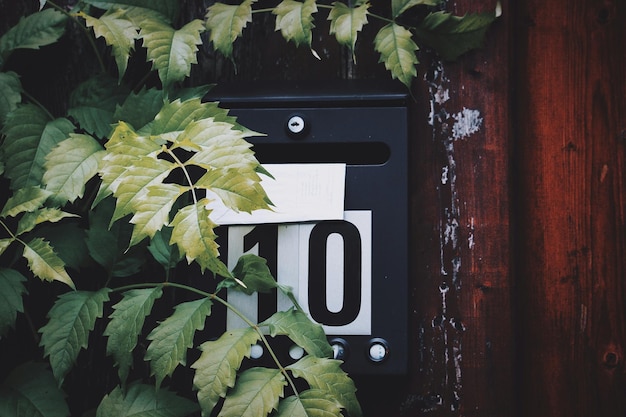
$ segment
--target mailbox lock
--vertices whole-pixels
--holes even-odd
[[[387,343],[384,339],[379,338],[375,338],[370,340],[369,345],[367,352],[368,357],[371,361],[376,363],[381,362],[387,358],[389,351]]]
[[[343,360],[345,361],[347,359],[349,351],[348,344],[344,339],[340,338],[335,338],[329,341],[333,351],[333,359]]]
[[[286,125],[287,131],[290,135],[298,135],[298,136],[302,134],[306,131],[307,125],[304,118],[300,115],[292,115],[288,120]]]

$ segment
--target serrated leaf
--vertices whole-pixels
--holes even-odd
[[[403,27],[395,23],[391,23],[381,28],[377,34],[374,41],[376,50],[381,56],[379,62],[384,62],[386,69],[390,71],[393,78],[398,79],[408,87],[410,87],[411,81],[417,74],[415,66],[418,62],[415,51],[419,48],[412,39],[412,35],[410,31]]]
[[[125,292],[121,301],[113,306],[114,312],[109,316],[110,320],[104,332],[104,336],[108,336],[107,347],[107,354],[112,356],[118,368],[118,373],[120,380],[124,383],[129,375],[129,371],[133,363],[133,357],[132,352],[137,345],[138,337],[142,330],[146,317],[150,314],[155,301],[162,296],[162,288],[159,286],[152,288],[140,289],[136,289]]]
[[[309,354],[318,357],[331,357],[333,352],[331,347],[328,342],[322,326],[312,321],[306,314],[299,310],[291,309],[287,311],[280,311],[274,314],[258,326],[269,326],[270,336],[282,335],[286,335],[295,343],[302,348]]]
[[[117,106],[113,116],[113,120],[123,121],[131,126],[135,126],[139,130],[153,120],[163,105],[163,91],[156,89],[148,89],[142,88],[137,94],[131,92],[122,104]]]
[[[356,395],[356,389],[354,383],[340,367],[341,361],[332,359],[321,358],[308,355],[286,368],[292,372],[294,376],[304,378],[312,389],[319,389],[324,391],[333,397],[348,411],[348,415],[352,417],[358,417],[362,416],[362,411]]]
[[[177,99],[169,103],[165,103],[149,126],[149,130],[146,134],[166,136],[165,134],[171,133],[172,135],[166,135],[175,138],[192,123],[202,119],[212,119],[216,122],[227,122],[239,129],[235,124],[235,118],[228,115],[228,110],[219,107],[217,102],[201,102],[200,98],[195,97],[184,101]]]
[[[107,10],[113,7],[135,8],[141,13],[145,14],[153,11],[166,18],[171,22],[176,21],[179,13],[179,0],[84,0],[85,3],[90,4],[96,7]]]
[[[114,193],[116,200],[116,208],[112,218],[112,222],[117,220],[128,214],[133,213],[137,210],[137,207],[147,195],[150,186],[158,184],[165,179],[176,166],[175,164],[165,160],[147,156],[149,157],[141,157],[133,161],[133,163],[120,177],[119,185]]]
[[[221,3],[216,3],[209,7],[206,17],[206,29],[210,31],[210,40],[213,44],[216,50],[228,58],[232,58],[232,49],[235,41],[242,33],[248,22],[252,22],[252,4],[257,0],[244,0],[240,5],[229,5]]]
[[[237,379],[235,387],[227,397],[221,410],[217,417],[265,417],[273,410],[277,407],[279,400],[283,395],[283,391],[286,384],[285,378],[281,371],[277,369],[260,368],[256,367],[247,370],[241,373]]]
[[[185,417],[198,410],[198,406],[189,400],[179,396],[166,389],[161,388],[157,389],[153,386],[137,383],[133,383],[126,389],[117,387],[103,398],[96,412],[96,417],[146,417],[150,416],[167,417]]]
[[[52,148],[67,138],[74,129],[73,123],[66,119],[58,119],[50,121],[48,115],[38,107],[30,104],[21,106],[10,114],[2,132],[6,135],[5,139],[0,148],[6,163],[6,176],[11,179],[11,189],[16,190],[32,185],[39,186],[43,177],[45,158]]]
[[[14,242],[17,241],[13,238],[8,238],[4,239],[0,239],[0,255],[4,253],[9,246]]]
[[[178,197],[185,192],[187,188],[174,184],[166,183],[168,184],[158,184],[149,186],[144,198],[137,201],[133,206],[135,213],[130,222],[135,225],[129,246],[132,246],[138,243],[146,237],[152,238],[162,227],[169,223],[169,214]]]
[[[41,238],[36,238],[25,244],[23,255],[27,259],[29,267],[33,274],[42,280],[52,281],[56,280],[64,283],[74,289],[75,285],[67,273],[64,267],[64,263],[54,251],[50,244]]]
[[[51,9],[47,9],[24,17],[14,26],[0,38],[0,57],[5,60],[11,52],[17,49],[39,49],[40,47],[54,43],[62,36],[65,30],[66,15],[58,11]]]
[[[283,37],[288,41],[293,41],[298,47],[302,44],[311,47],[312,33],[312,29],[315,27],[313,23],[313,14],[317,12],[317,6],[315,0],[304,0],[303,2],[292,0],[282,0],[274,9],[272,13],[276,16],[275,31],[280,30]]]
[[[115,222],[109,226],[111,217],[114,210],[114,199],[106,199],[89,213],[89,226],[86,243],[92,258],[114,276],[128,276],[136,273],[145,262],[145,254],[140,246],[135,246],[127,250],[132,230],[132,225],[125,221]]]
[[[98,18],[95,18],[83,13],[78,14],[85,19],[87,27],[92,27],[96,37],[103,37],[108,45],[112,47],[112,53],[115,59],[118,69],[118,82],[121,80],[126,71],[131,51],[134,49],[134,42],[138,35],[139,28],[131,21],[125,18],[125,12],[120,9],[107,12]]]
[[[410,8],[417,6],[436,6],[440,4],[442,0],[392,0],[391,3],[392,11],[392,15],[394,19],[401,15],[403,13]]]
[[[99,138],[108,137],[111,133],[114,121],[112,117],[118,104],[123,102],[130,92],[126,86],[118,84],[117,80],[107,75],[93,76],[81,84],[71,93],[68,114],[74,118],[83,129]]]
[[[151,372],[156,378],[158,387],[166,376],[170,376],[179,364],[185,364],[187,350],[193,346],[193,340],[195,332],[204,328],[206,318],[210,315],[212,303],[210,297],[182,303],[177,305],[173,314],[158,325],[147,337],[151,342],[147,349],[145,360],[150,362]]]
[[[16,191],[13,196],[8,199],[0,215],[0,217],[7,217],[5,216],[14,217],[21,213],[34,211],[41,207],[46,200],[50,196],[51,192],[35,186],[31,186],[22,188]]]
[[[325,391],[316,389],[309,389],[299,394],[299,396],[291,396],[280,402],[277,413],[275,417],[336,417],[341,415],[341,406],[334,397],[328,395]]]
[[[188,262],[196,261],[200,266],[203,273],[207,269],[213,272],[224,277],[229,277],[231,274],[227,267],[218,259],[219,255],[218,246],[215,240],[216,236],[214,232],[216,224],[211,221],[209,216],[210,212],[206,209],[207,199],[201,199],[197,203],[185,207],[178,211],[171,223],[173,227],[170,244],[176,244],[180,253],[184,253]]]
[[[0,127],[5,123],[8,113],[16,109],[18,104],[21,102],[21,97],[22,87],[18,75],[14,72],[11,71],[7,72],[0,72]]]
[[[65,218],[76,217],[80,216],[70,213],[68,213],[56,208],[42,208],[32,212],[25,213],[19,221],[17,230],[16,231],[16,236],[31,231],[36,226],[45,222],[55,223]]]
[[[100,161],[105,153],[102,145],[90,136],[82,134],[70,134],[69,138],[58,144],[46,157],[46,171],[43,176],[43,181],[46,185],[46,190],[51,191],[53,201],[60,205],[70,202],[74,202],[77,198],[82,198],[86,183],[97,174]]]
[[[234,288],[250,295],[256,292],[260,292],[265,293],[277,288],[278,284],[270,271],[265,258],[252,254],[243,254],[238,260],[232,272],[233,276],[245,284],[245,287],[239,285]]]
[[[165,90],[169,89],[174,83],[184,80],[190,73],[192,64],[197,63],[197,46],[202,43],[200,35],[204,30],[204,26],[202,20],[194,19],[180,29],[176,30],[172,27],[160,21],[144,21],[140,33],[144,46],[147,50],[147,58],[153,62]]]
[[[210,198],[219,198],[224,205],[236,212],[250,212],[261,209],[270,209],[269,198],[262,186],[256,171],[243,168],[222,168],[218,169],[211,169],[196,182],[196,187],[200,188],[204,188],[215,194],[206,194]]]
[[[108,301],[110,289],[105,288],[95,292],[87,291],[76,291],[65,293],[58,298],[48,314],[49,322],[38,331],[42,334],[40,345],[44,348],[44,357],[48,357],[55,377],[61,387],[66,374],[73,368],[81,348],[87,349],[89,334],[94,328],[96,319],[103,317],[103,303]]]
[[[243,328],[227,331],[217,340],[203,343],[200,347],[202,353],[198,360],[190,366],[195,370],[193,381],[194,386],[198,391],[197,397],[202,410],[202,416],[209,416],[220,398],[224,397],[228,389],[235,385],[236,373],[245,357],[249,357],[251,346],[260,339],[258,332],[252,328]]]
[[[0,268],[0,337],[5,336],[8,330],[13,327],[18,313],[24,312],[22,296],[28,292],[23,284],[27,280],[21,273],[15,270],[7,268]]]
[[[443,12],[435,12],[428,15],[415,29],[415,34],[420,44],[427,46],[433,49],[445,60],[452,61],[456,59],[461,55],[471,50],[479,48],[483,46],[486,31],[496,18],[496,12],[490,12],[473,14],[469,14],[462,16],[455,16],[449,13]]]
[[[175,245],[171,245],[170,243],[172,228],[168,227],[164,227],[153,236],[148,247],[149,251],[157,262],[163,266],[166,271],[166,274],[179,263],[182,258],[182,256]]]
[[[52,374],[43,363],[28,362],[17,367],[9,374],[0,387],[0,416],[30,417],[70,417],[70,411],[65,399],[65,394],[57,385]]]
[[[352,55],[354,63],[357,60],[354,52],[358,34],[362,29],[364,25],[368,23],[367,16],[370,3],[364,2],[359,4],[354,7],[350,7],[341,2],[334,2],[327,20],[331,20],[330,29],[330,34],[334,33],[337,40],[340,44],[348,47]]]

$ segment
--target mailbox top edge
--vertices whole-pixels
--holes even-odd
[[[340,106],[353,107],[392,106],[406,106],[409,95],[408,89],[400,83],[390,80],[334,80],[332,81],[286,81],[252,82],[220,83],[215,85],[204,98],[205,101],[217,101],[231,108],[262,107],[330,107]]]

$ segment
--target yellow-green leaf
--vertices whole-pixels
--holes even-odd
[[[226,332],[217,340],[203,343],[200,347],[202,353],[199,359],[191,366],[195,371],[193,382],[194,386],[198,391],[197,397],[202,410],[202,416],[209,416],[220,398],[224,397],[228,389],[233,387],[235,383],[236,373],[245,357],[249,357],[251,348],[260,338],[258,332],[252,328],[235,329]]]
[[[23,253],[28,262],[29,267],[33,274],[43,280],[52,281],[59,281],[65,283],[73,289],[76,287],[64,267],[64,263],[53,250],[49,243],[40,238],[36,238],[25,244]]]
[[[65,218],[72,217],[80,217],[72,213],[68,213],[56,208],[42,208],[35,211],[26,213],[24,215],[19,221],[16,233],[18,235],[31,231],[36,225],[46,222],[57,222]]]
[[[304,44],[311,47],[313,23],[313,14],[317,12],[317,6],[315,0],[304,0],[303,2],[292,0],[284,0],[276,6],[272,13],[276,15],[275,31],[280,30],[283,37],[288,41],[293,41],[297,46]]]
[[[338,42],[343,45],[347,46],[352,54],[354,60],[356,63],[356,57],[354,53],[358,32],[362,30],[363,26],[368,23],[367,18],[368,9],[370,6],[369,2],[363,2],[354,7],[350,7],[341,2],[334,2],[333,7],[328,16],[328,20],[331,20],[330,29],[330,33],[335,35]]]
[[[275,417],[332,417],[341,415],[341,404],[332,396],[323,390],[315,389],[310,389],[300,393],[298,396],[293,395],[280,402],[277,413]]]
[[[112,46],[112,52],[118,68],[118,80],[121,80],[126,71],[127,66],[131,51],[134,49],[134,42],[138,35],[139,28],[131,21],[125,18],[125,12],[120,9],[111,9],[99,18],[95,18],[83,13],[79,15],[85,19],[87,27],[92,27],[96,37],[103,37],[108,45]]]
[[[218,51],[228,58],[232,58],[232,52],[233,44],[237,38],[241,35],[248,22],[252,22],[252,4],[257,0],[244,0],[240,5],[229,5],[221,3],[216,3],[209,7],[206,17],[206,27],[210,32],[210,40]]]
[[[86,183],[97,174],[100,161],[105,152],[101,145],[92,136],[81,134],[71,134],[69,138],[58,144],[46,157],[46,171],[43,176],[43,180],[46,185],[46,189],[52,193],[53,200],[61,205],[68,201],[72,202],[77,198],[81,198],[84,193]]]
[[[412,39],[412,35],[409,30],[395,23],[391,23],[381,28],[377,34],[374,41],[376,50],[381,56],[379,62],[384,62],[386,68],[390,71],[393,78],[398,79],[408,87],[410,87],[411,81],[417,74],[415,66],[418,62],[415,51],[419,48]]]
[[[202,20],[194,19],[181,28],[177,30],[161,21],[151,20],[144,21],[141,29],[140,36],[143,40],[143,44],[147,49],[148,59],[152,61],[157,70],[164,89],[167,89],[175,83],[181,81],[190,74],[191,65],[197,63],[197,46],[202,43],[200,35],[204,30],[204,26]]]
[[[279,400],[283,395],[284,387],[286,384],[285,377],[279,369],[257,368],[252,368],[245,371],[239,375],[235,386],[231,393],[227,396],[222,409],[217,417],[264,417],[277,407]]]
[[[13,196],[8,199],[0,215],[0,217],[4,217],[8,216],[13,217],[21,213],[34,211],[41,207],[51,194],[51,192],[34,186],[18,189]]]

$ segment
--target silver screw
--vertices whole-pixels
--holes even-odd
[[[304,129],[305,127],[305,123],[303,118],[299,116],[292,116],[289,120],[287,125],[290,132],[297,134],[301,133]]]

